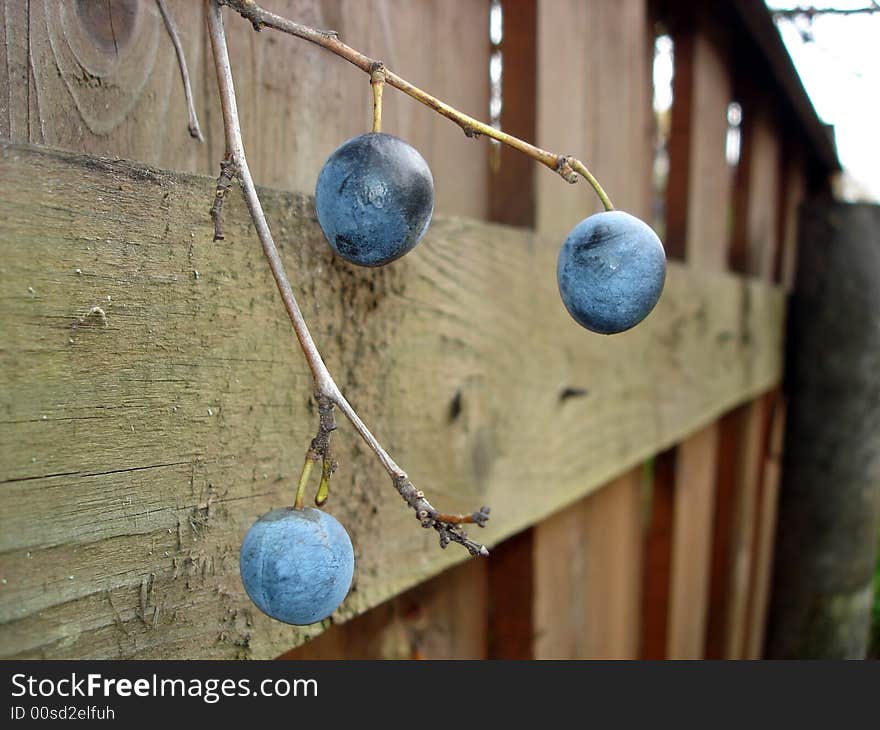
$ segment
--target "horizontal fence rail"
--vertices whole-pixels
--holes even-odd
[[[0,656],[104,657],[269,657],[322,630],[285,627],[262,616],[246,598],[238,574],[238,547],[249,524],[268,509],[290,503],[304,448],[315,429],[309,374],[295,344],[239,194],[231,195],[225,208],[226,241],[214,243],[208,211],[215,184],[211,179],[30,146],[0,145],[0,238],[3,244],[0,388]],[[364,417],[434,503],[450,510],[490,504],[493,518],[479,537],[491,544],[541,520],[777,384],[781,375],[784,293],[771,284],[671,263],[665,293],[650,319],[631,332],[610,338],[587,333],[571,321],[560,302],[554,277],[558,242],[535,233],[439,215],[419,249],[383,270],[357,270],[331,257],[306,196],[264,190],[264,202],[309,321],[329,365]],[[466,558],[464,551],[438,549],[434,535],[422,530],[350,428],[342,423],[337,437],[340,466],[328,507],[350,530],[356,548],[356,585],[335,619],[345,620]]]

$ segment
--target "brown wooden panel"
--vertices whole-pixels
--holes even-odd
[[[706,624],[708,608],[713,516],[719,428],[716,422],[682,442],[677,448],[670,598],[668,632],[665,656],[670,659],[702,659],[704,654]]]
[[[753,555],[752,584],[748,605],[747,630],[743,655],[745,659],[757,659],[762,657],[766,626],[775,538],[785,424],[785,402],[777,390],[768,400],[767,413],[767,427],[769,431],[765,446],[766,450],[763,460],[759,496],[756,505],[755,523],[756,527]]]
[[[278,657],[293,660],[338,659],[485,659],[487,654],[487,561],[470,561],[453,568],[344,624],[333,626],[313,640]]]
[[[657,660],[666,658],[669,613],[672,561],[673,519],[675,499],[675,476],[677,449],[671,449],[656,456],[653,465],[653,478],[650,503],[650,516],[646,532],[642,596],[640,658]]]
[[[774,281],[780,284],[787,291],[792,291],[794,284],[797,260],[797,245],[799,208],[806,196],[806,177],[802,157],[793,149],[793,145],[789,144],[784,148],[786,152],[783,158],[783,168],[780,175],[780,228],[779,239],[780,243],[774,275]]]
[[[204,201],[213,199],[213,181],[125,163],[0,144],[0,236],[4,249],[0,327],[0,474],[3,480],[0,537],[5,579],[0,606],[0,654],[30,656],[271,656],[317,632],[281,626],[257,614],[241,590],[236,558],[243,533],[258,515],[288,500],[314,425],[309,374],[295,344],[239,194],[230,195],[225,208],[227,243],[214,244]],[[633,331],[612,338],[589,334],[572,322],[558,300],[553,241],[520,230],[436,216],[423,244],[405,259],[381,270],[356,270],[332,258],[305,197],[262,191],[306,316],[331,368],[377,434],[438,505],[453,510],[491,504],[494,516],[481,536],[495,543],[590,493],[623,468],[631,468],[780,380],[783,297],[771,286],[670,264],[664,297],[651,317]],[[335,436],[340,467],[329,508],[349,527],[358,550],[358,585],[338,616],[351,617],[466,558],[461,550],[441,550],[401,503],[380,467],[343,422]]]
[[[742,140],[741,157],[736,175],[734,236],[729,257],[731,270],[772,281],[779,248],[780,217],[784,213],[780,210],[779,181],[781,166],[781,148],[778,129],[767,102],[752,92],[743,104]]]
[[[5,135],[14,142],[42,143],[81,152],[132,159],[171,169],[217,175],[224,147],[216,84],[207,41],[202,1],[171,0],[167,3],[179,26],[207,144],[200,145],[189,137],[182,89],[174,53],[154,0],[112,0],[106,3],[4,1],[8,77],[0,78],[0,99],[9,99]],[[269,31],[256,34],[248,22],[225,10],[232,66],[237,88],[244,140],[255,179],[262,184],[311,193],[324,159],[347,138],[369,130],[371,97],[367,75],[335,56],[304,41]],[[385,61],[394,71],[469,114],[485,119],[488,109],[488,5],[474,0],[415,1],[345,0],[272,0],[265,7],[300,22],[337,30],[349,44]],[[457,126],[392,89],[385,96],[384,130],[409,140],[426,158],[435,177],[437,211],[484,218],[488,208],[488,144],[466,139]]]
[[[781,146],[778,128],[772,116],[763,110],[756,120],[752,131],[753,137],[750,147],[752,159],[750,166],[749,200],[747,214],[750,255],[750,273],[769,281],[773,279],[774,267],[779,247],[779,222],[781,215],[778,192],[781,167]]]
[[[732,174],[726,159],[727,107],[732,98],[731,78],[720,36],[705,18],[681,15],[673,24],[675,70],[670,149],[670,175],[667,193],[668,255],[686,260],[695,270],[725,270],[731,232]],[[643,656],[647,658],[701,658],[704,652],[718,432],[714,424],[679,444],[671,473],[655,487],[653,516],[647,558],[645,615],[643,619]]]
[[[535,527],[535,595],[534,600],[535,658],[637,658],[639,651],[639,626],[643,544],[641,518],[642,492],[642,469],[638,468],[608,484],[591,496],[571,506]]]
[[[745,638],[748,630],[748,602],[752,581],[756,502],[762,473],[763,444],[766,438],[765,417],[768,401],[765,395],[723,416],[720,423],[718,469],[714,519],[709,614],[707,625],[706,658],[742,658]]]
[[[646,218],[651,207],[651,127],[647,13],[644,1],[632,0],[611,4],[597,0],[537,0],[537,143],[547,149],[578,156],[595,173],[618,208]],[[534,529],[534,624],[536,657],[597,656],[636,656],[638,652],[641,535],[625,532],[618,536],[619,544],[609,537],[601,539],[596,515],[609,509],[609,519],[622,526],[629,519],[640,521],[640,503],[636,500],[629,515],[624,505],[629,488],[615,483],[599,490],[608,496],[576,503]],[[591,190],[583,181],[574,189],[565,186],[557,176],[538,171],[536,229],[557,241],[552,250],[554,257],[563,238],[576,223],[602,207]],[[618,584],[602,571],[601,567],[610,561],[620,569]],[[631,556],[633,563],[624,565],[612,554],[617,550]],[[617,602],[624,613],[608,614],[608,608]],[[600,585],[607,590],[600,601]],[[591,585],[583,583],[589,572]],[[570,557],[559,561],[560,553]]]
[[[595,149],[588,141],[589,122],[587,114],[588,86],[591,82],[590,65],[590,27],[595,18],[593,12],[596,3],[577,0],[537,0],[537,97],[536,142],[539,146],[563,154],[575,154],[589,167],[594,164]],[[536,228],[561,242],[575,224],[592,212],[600,210],[600,205],[591,190],[581,183],[569,190],[557,175],[541,169],[536,175]],[[609,192],[613,198],[615,190]]]
[[[726,157],[727,108],[732,99],[731,81],[725,54],[707,34],[697,33],[694,43],[693,98],[691,105],[692,120],[691,124],[689,174],[692,181],[689,190],[687,217],[687,261],[696,267],[709,270],[725,270],[727,261],[727,254],[731,233],[731,203],[732,175]]]
[[[650,85],[647,80],[645,3],[641,0],[623,0],[611,4],[602,0],[538,0],[537,144],[547,149],[579,157],[601,182],[617,208],[648,220],[651,208],[652,135]],[[544,169],[537,172],[537,229],[561,241],[575,224],[602,207],[592,190],[583,182],[567,188],[558,176]]]
[[[493,549],[489,563],[489,657],[493,659],[533,659],[534,641],[534,530],[528,529],[502,542]]]
[[[597,618],[589,615],[589,594],[600,587],[592,584],[589,569],[591,552],[604,549],[587,530],[592,504],[586,497],[534,527],[533,610],[533,657],[539,659],[565,659],[590,657],[595,648],[591,639],[590,623]]]
[[[503,58],[501,127],[507,132],[522,139],[532,141],[536,139],[536,108],[537,40],[536,36],[537,6],[536,0],[503,0],[503,38],[501,47]],[[495,222],[529,228],[535,227],[535,176],[541,172],[535,162],[525,155],[506,146],[501,146],[496,151],[497,163],[492,172],[490,183],[490,219]]]
[[[694,85],[696,32],[693,22],[680,22],[673,33],[674,51],[673,103],[671,110],[670,133],[668,145],[670,166],[666,194],[666,238],[665,245],[668,257],[677,260],[685,260],[687,253],[688,208],[690,204],[692,141],[695,134],[693,109],[695,92]]]
[[[643,542],[642,511],[644,489],[642,468],[638,467],[610,483],[595,494],[587,528],[594,546],[590,553],[590,633],[591,647],[588,655],[595,658],[636,659],[639,653]]]

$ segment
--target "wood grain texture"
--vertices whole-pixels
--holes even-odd
[[[534,556],[535,539],[534,528],[523,531],[494,546],[489,564],[489,659],[525,660],[534,658],[534,620],[535,564]]]
[[[671,582],[673,525],[674,517],[677,448],[673,447],[655,457],[649,470],[652,475],[650,497],[644,546],[641,622],[640,658],[647,660],[661,660],[666,658],[668,639]]]
[[[598,178],[618,208],[646,218],[651,206],[652,136],[648,77],[647,14],[644,2],[633,0],[611,4],[597,0],[587,2],[540,0],[537,4],[537,143],[545,148],[580,157]],[[642,535],[624,529],[608,532],[606,525],[628,526],[630,518],[640,521],[640,510],[627,514],[629,486],[614,484],[603,485],[596,496],[582,500],[533,530],[533,656],[540,658],[619,656],[637,654]],[[559,244],[578,221],[602,208],[591,189],[583,182],[573,191],[559,190],[553,175],[536,172],[536,230],[557,242],[548,253],[555,258]],[[632,616],[609,612],[609,607],[633,609]],[[607,561],[619,572],[613,579],[604,572]],[[625,467],[609,470],[605,478],[618,477]],[[633,560],[629,565],[618,561],[621,554]],[[589,573],[590,586],[583,583]]]
[[[732,83],[722,36],[704,12],[699,19],[679,18],[675,38],[675,73],[669,198],[670,240],[674,252],[696,270],[725,271],[732,230],[731,212],[733,172],[726,159],[727,108],[732,98]],[[708,609],[718,432],[716,423],[684,440],[676,449],[674,488],[665,498],[673,504],[657,519],[670,521],[665,529],[671,532],[669,551],[668,607],[665,612],[655,605],[650,609],[666,620],[661,631],[655,628],[646,639],[655,641],[654,654],[676,659],[697,659],[703,657]]]
[[[692,181],[689,192],[686,260],[693,266],[704,269],[721,270],[726,269],[727,255],[731,234],[732,173],[726,159],[727,108],[732,99],[731,80],[724,53],[707,34],[698,33],[694,41],[694,68],[691,133],[690,143],[692,147],[689,163],[689,174]]]
[[[726,414],[720,423],[717,486],[713,524],[712,573],[710,587],[709,617],[707,623],[706,659],[737,659],[743,657],[745,638],[748,632],[748,602],[753,580],[756,506],[763,469],[764,444],[766,439],[765,416],[769,396],[762,396]]]
[[[684,441],[677,448],[672,548],[672,559],[669,616],[667,635],[666,657],[670,659],[703,659],[708,604],[714,498],[718,437],[718,423],[714,423]]]
[[[136,160],[166,168],[217,176],[224,145],[217,90],[204,21],[204,3],[191,0],[167,0],[179,27],[207,144],[199,145],[188,136],[184,98],[173,49],[153,0],[110,0],[106,3],[47,0],[1,0],[0,17],[6,37],[6,64],[0,77],[1,135],[14,142],[45,144],[74,151]],[[245,145],[254,177],[261,184],[311,193],[324,159],[346,139],[369,130],[372,99],[367,75],[324,50],[306,42],[269,31],[256,34],[249,24],[227,9],[225,16]],[[488,4],[480,0],[264,0],[265,8],[306,24],[337,30],[346,43],[382,60],[407,79],[468,113],[484,119],[488,110]],[[483,141],[467,141],[458,127],[392,89],[385,97],[383,129],[416,145],[431,167],[437,184],[437,211],[483,218],[488,207],[488,145]]]
[[[310,377],[295,344],[239,194],[226,203],[227,241],[213,244],[207,210],[214,181],[120,162],[5,144],[0,149],[0,229],[5,255],[0,277],[3,311],[0,320],[0,447],[2,586],[0,654],[7,656],[274,656],[321,629],[299,630],[275,624],[253,610],[239,583],[237,557],[241,536],[257,515],[288,500],[316,419],[310,404]],[[572,322],[557,298],[554,245],[530,233],[438,216],[422,245],[398,264],[378,270],[358,270],[333,259],[317,227],[309,198],[266,190],[265,205],[316,338],[344,391],[418,484],[449,510],[491,504],[494,518],[482,536],[491,543],[531,525],[779,381],[784,296],[772,286],[671,266],[665,292],[655,312],[638,329],[611,338],[588,334]],[[337,437],[341,466],[330,508],[351,530],[356,547],[357,585],[338,617],[349,618],[465,558],[462,551],[442,551],[404,507],[375,461],[344,424]],[[569,388],[584,389],[582,397],[561,398]]]
[[[741,156],[736,175],[734,234],[729,254],[731,270],[772,281],[779,248],[780,217],[784,212],[780,209],[779,180],[781,168],[781,146],[777,133],[777,126],[768,101],[751,88],[743,103],[742,141]]]
[[[469,660],[485,659],[487,655],[487,578],[489,565],[487,561],[470,561],[456,566],[346,623],[334,626],[313,640],[283,655],[282,659],[297,660],[374,659],[446,659]]]
[[[794,286],[797,261],[798,216],[800,207],[806,196],[806,176],[803,161],[799,154],[790,145],[783,148],[787,151],[784,156],[780,178],[780,243],[774,275],[774,280],[782,285],[787,292],[791,292]]]
[[[540,548],[535,554],[535,659],[635,659],[639,652],[639,634],[642,540],[641,509],[643,486],[643,472],[640,466],[604,486],[592,495],[533,528]]]
[[[745,638],[744,659],[762,659],[766,629],[776,532],[785,424],[785,402],[778,390],[768,407],[769,433],[762,465],[762,472],[755,521],[756,525],[753,555],[752,584],[748,605],[747,634]]]
[[[753,125],[749,154],[753,157],[750,164],[749,200],[747,211],[747,237],[749,242],[750,260],[749,272],[766,280],[772,280],[779,246],[779,219],[781,215],[778,192],[781,166],[781,145],[775,120],[767,110],[754,110],[759,114]]]
[[[501,47],[503,67],[502,89],[501,129],[524,140],[536,140],[536,119],[539,106],[537,98],[537,0],[504,0],[502,4],[503,14],[503,37]],[[505,145],[500,145],[493,153],[495,158],[490,179],[490,219],[495,222],[528,228],[535,227],[535,180],[541,172],[531,159]]]
[[[537,15],[537,58],[537,145],[562,154],[572,154],[581,159],[600,181],[617,208],[647,220],[651,214],[651,178],[653,137],[650,86],[648,79],[646,9],[643,0],[622,0],[612,3],[601,0],[539,0]],[[559,190],[559,177],[545,169],[536,172],[536,229],[561,241],[580,220],[602,208],[591,188],[581,180],[574,191]]]

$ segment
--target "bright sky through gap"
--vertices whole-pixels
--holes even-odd
[[[880,13],[843,16],[826,15],[815,17],[812,22],[779,20],[777,26],[820,119],[834,125],[838,152],[842,165],[855,182],[854,188],[847,187],[850,197],[880,201]],[[769,9],[778,9],[810,6],[848,9],[870,6],[870,0],[844,0],[797,3],[765,0]],[[805,43],[802,32],[808,33],[812,40]]]

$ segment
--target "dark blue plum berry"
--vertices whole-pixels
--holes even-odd
[[[602,334],[615,334],[632,328],[646,317],[657,303],[665,283],[666,261],[663,246],[654,231],[640,219],[621,211],[610,211],[593,215],[580,222],[566,238],[558,257],[557,276],[561,297],[569,313],[583,327]]]
[[[259,609],[274,619],[290,624],[305,625],[320,621],[329,616],[342,602],[350,589],[354,568],[354,557],[352,543],[344,527],[328,513],[312,508],[301,509],[284,508],[274,510],[261,517],[249,530],[243,542],[240,555],[240,570],[245,589]]]
[[[363,266],[381,266],[399,258],[414,248],[427,230],[433,212],[434,196],[433,178],[426,162],[412,146],[397,137],[381,133],[368,133],[349,140],[332,153],[322,168],[316,187],[316,206],[319,223],[330,245],[339,256],[352,263]]]

